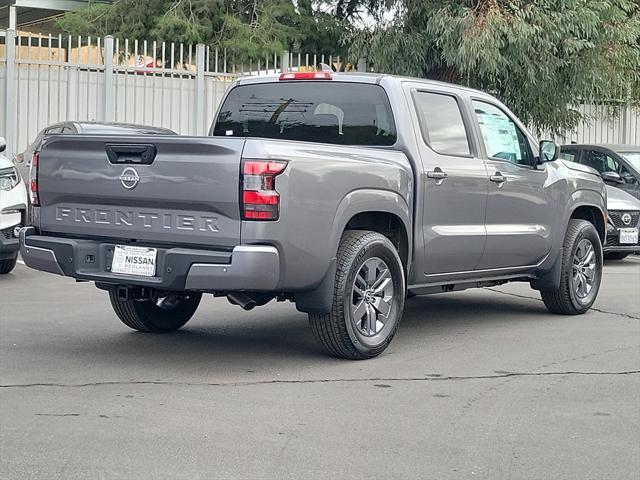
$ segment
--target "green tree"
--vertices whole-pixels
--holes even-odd
[[[581,117],[575,106],[582,102],[596,102],[625,99],[630,95],[633,102],[640,103],[640,6],[636,0],[402,0],[395,1],[345,0],[340,3],[344,17],[365,5],[375,9],[385,5],[395,8],[396,14],[391,22],[351,35],[353,54],[369,58],[377,70],[459,83],[493,93],[503,101],[524,121],[536,127],[559,132],[576,125]]]
[[[103,36],[109,34],[122,38],[180,42],[188,44],[203,43],[214,46],[229,48],[237,60],[262,57],[287,50],[316,52],[320,47],[328,53],[336,53],[341,36],[345,33],[344,22],[325,12],[314,2],[306,0],[117,0],[110,4],[90,3],[88,7],[79,11],[67,13],[57,21],[59,28],[72,35],[83,35]]]

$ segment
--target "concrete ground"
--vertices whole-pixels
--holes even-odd
[[[21,265],[0,281],[0,478],[7,479],[302,479],[467,479],[640,479],[640,257],[606,264],[603,288],[593,311],[578,317],[548,315],[537,294],[524,284],[410,299],[398,334],[386,353],[376,360],[356,362],[328,358],[317,348],[304,316],[289,304],[274,304],[247,313],[221,299],[206,298],[192,321],[180,333],[165,335],[138,334],[125,328],[112,313],[105,293],[87,284],[30,270]]]

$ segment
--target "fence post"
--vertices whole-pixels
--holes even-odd
[[[196,103],[195,108],[195,135],[204,135],[204,119],[205,85],[204,79],[205,67],[205,44],[196,44],[196,77],[195,100]]]
[[[9,13],[9,29],[13,30],[15,31],[17,27],[17,7],[14,5],[9,5],[8,9]]]
[[[113,68],[114,44],[114,40],[112,36],[109,35],[104,38],[104,77],[103,116],[103,120],[106,122],[114,122],[114,72]]]
[[[361,57],[362,58],[359,58],[357,63],[357,67],[356,67],[358,72],[366,72],[367,70],[367,63],[366,59]]]
[[[15,73],[16,69],[15,58],[16,49],[15,40],[16,33],[12,28],[6,31],[5,43],[6,45],[6,71],[5,92],[5,110],[4,114],[5,118],[4,136],[6,141],[6,146],[5,155],[11,160],[15,152],[15,131],[16,117],[15,98],[16,94],[15,81]]]
[[[281,61],[281,72],[284,73],[289,71],[290,70],[289,57],[290,59],[289,51],[286,50],[282,52]]]
[[[626,98],[624,102],[622,113],[622,144],[629,144],[633,141],[632,138],[632,120],[631,115],[632,111],[631,104],[631,87],[629,87],[628,92]]]

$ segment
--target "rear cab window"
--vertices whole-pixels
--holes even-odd
[[[375,84],[324,81],[295,81],[293,82],[263,83],[236,86],[227,96],[212,128],[211,135],[305,141],[343,145],[374,146],[390,146],[395,144],[397,138],[396,129],[389,101],[383,88]]]

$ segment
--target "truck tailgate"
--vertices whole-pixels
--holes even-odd
[[[37,217],[37,224],[42,232],[111,238],[152,243],[187,244],[222,247],[232,247],[240,243],[239,175],[244,139],[235,138],[188,137],[174,136],[104,136],[66,135],[48,138],[40,153],[38,172],[40,207]]]

